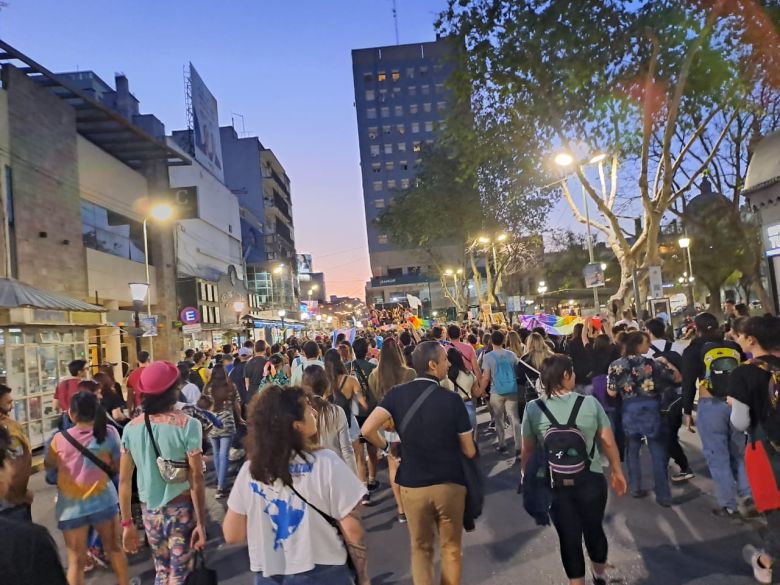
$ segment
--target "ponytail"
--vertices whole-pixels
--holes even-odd
[[[107,433],[107,416],[105,410],[99,402],[96,394],[88,391],[83,391],[74,395],[71,401],[70,407],[70,411],[76,422],[85,423],[93,422],[93,434],[96,440],[100,444],[105,440]]]

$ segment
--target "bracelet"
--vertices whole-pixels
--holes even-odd
[[[123,528],[128,528],[132,526],[133,526],[133,520],[131,519],[129,520],[121,520],[120,522],[120,526]]]

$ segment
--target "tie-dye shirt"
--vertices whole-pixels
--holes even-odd
[[[58,493],[56,512],[58,521],[72,520],[102,511],[112,506],[118,506],[117,491],[113,483],[106,473],[85,456],[58,432],[53,437],[46,458],[46,468],[56,467]],[[70,428],[67,432],[81,444],[114,469],[118,469],[120,454],[120,439],[117,431],[109,425],[106,437],[102,443],[97,442],[91,429]]]

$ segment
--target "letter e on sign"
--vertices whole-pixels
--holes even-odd
[[[197,308],[193,307],[186,307],[181,310],[180,314],[180,318],[181,322],[188,325],[195,324],[200,322],[200,314]]]

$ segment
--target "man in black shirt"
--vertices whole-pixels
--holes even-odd
[[[45,528],[35,524],[8,519],[0,517],[0,581],[5,585],[68,585],[54,542]],[[10,438],[5,428],[0,427],[0,499],[5,497],[12,479],[10,466],[7,461],[9,450],[11,446]]]
[[[259,340],[254,344],[255,356],[248,361],[244,369],[244,377],[249,399],[250,400],[259,389],[264,377],[264,370],[267,360],[266,349],[267,351],[267,342],[264,340]]]
[[[411,357],[418,376],[411,382],[393,387],[363,425],[362,433],[370,443],[385,451],[390,447],[378,432],[387,421],[392,421],[400,435],[403,453],[396,480],[399,485],[410,532],[413,580],[416,585],[433,584],[435,535],[438,531],[440,540],[442,583],[459,583],[462,563],[461,543],[466,492],[461,457],[473,458],[476,454],[469,417],[463,402],[458,395],[443,388],[438,383],[447,375],[449,364],[445,350],[438,342],[429,341],[418,344]],[[425,394],[425,398],[416,403]]]

